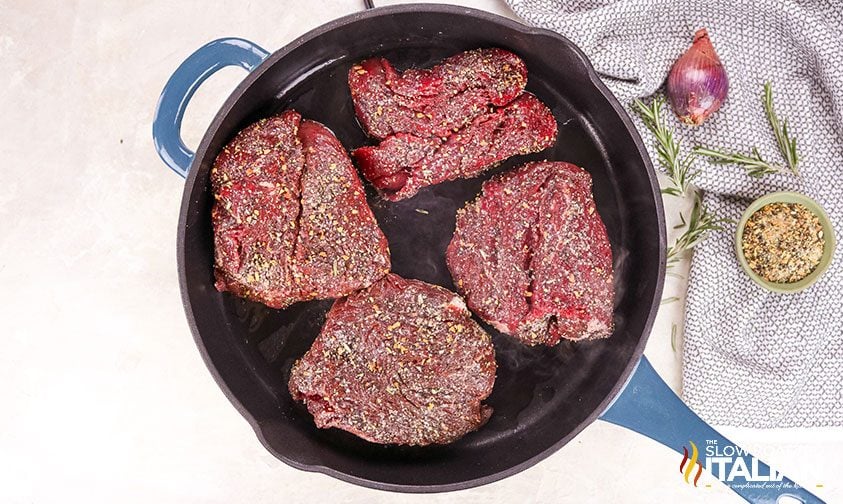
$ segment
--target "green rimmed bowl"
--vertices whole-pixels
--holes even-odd
[[[796,293],[808,288],[812,285],[823,275],[830,265],[836,246],[836,241],[833,228],[830,219],[822,207],[815,201],[804,194],[793,192],[776,192],[761,197],[752,202],[742,215],[737,227],[735,242],[736,255],[743,269],[754,282],[769,291],[781,293]],[[803,205],[818,217],[823,230],[825,241],[823,254],[817,267],[806,277],[796,282],[788,283],[776,283],[765,280],[752,270],[747,262],[743,252],[742,237],[745,226],[750,216],[765,206],[772,203],[797,203]]]

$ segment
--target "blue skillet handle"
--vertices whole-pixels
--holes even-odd
[[[716,445],[722,451],[725,446],[737,446],[721,435],[702,420],[675,394],[659,376],[646,358],[642,357],[636,369],[622,391],[606,411],[602,414],[601,419],[630,429],[653,439],[683,455],[677,458],[678,469],[687,448],[688,458],[685,468],[692,467],[686,482],[693,485],[697,470],[691,463],[693,452],[692,441],[698,449],[700,467],[705,467],[707,447]],[[803,503],[823,503],[823,501],[782,475],[781,481],[767,482],[748,482],[744,476],[736,476],[733,481],[723,482],[751,504],[775,504],[780,497],[787,496]],[[758,475],[770,475],[770,467],[759,460],[755,461],[753,456],[743,451],[745,461],[750,471],[757,462]],[[717,477],[722,467],[727,477],[732,465],[715,462],[707,470]],[[682,479],[686,471],[680,471],[678,478]]]
[[[236,38],[222,38],[208,43],[191,54],[176,70],[166,84],[159,98],[153,121],[153,137],[156,149],[164,163],[182,177],[186,177],[194,155],[185,145],[181,139],[180,131],[183,117],[188,104],[194,93],[203,82],[217,71],[228,66],[239,66],[250,72],[270,54],[257,45],[247,40]]]

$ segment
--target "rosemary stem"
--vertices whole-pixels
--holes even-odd
[[[661,193],[676,196],[683,196],[687,191],[689,185],[698,173],[691,170],[695,156],[691,153],[683,157],[680,156],[680,145],[667,125],[662,111],[665,101],[662,96],[656,95],[649,106],[637,98],[632,105],[641,117],[646,127],[652,132],[656,139],[656,152],[660,163],[673,186],[662,189]]]
[[[770,125],[775,137],[779,149],[788,167],[793,174],[797,176],[801,176],[798,167],[799,159],[796,147],[796,139],[789,136],[786,120],[780,121],[774,109],[771,84],[768,80],[764,85],[763,102],[764,108]]]

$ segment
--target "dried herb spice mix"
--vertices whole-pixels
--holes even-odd
[[[819,218],[805,206],[797,203],[786,203],[778,202],[766,205],[751,215],[746,224],[741,238],[744,257],[752,270],[765,280],[775,283],[794,283],[808,276],[819,264],[823,254],[825,239]]]

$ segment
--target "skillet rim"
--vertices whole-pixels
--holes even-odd
[[[194,340],[205,364],[217,384],[231,403],[252,427],[264,448],[281,461],[297,469],[324,474],[346,482],[373,489],[409,493],[433,493],[468,489],[501,480],[535,465],[560,449],[600,416],[614,401],[621,392],[641,359],[655,319],[663,290],[666,267],[666,234],[664,209],[656,173],[642,139],[624,108],[602,81],[588,58],[579,47],[562,35],[542,28],[532,27],[506,17],[473,8],[444,4],[413,3],[380,7],[361,11],[338,18],[311,30],[271,54],[243,79],[224,102],[208,127],[195,153],[185,183],[177,229],[177,263],[182,304]],[[361,20],[383,16],[419,12],[452,15],[501,26],[520,32],[528,36],[544,36],[554,38],[580,59],[592,86],[610,105],[631,137],[644,164],[657,214],[659,243],[659,262],[657,284],[651,300],[644,326],[633,353],[617,381],[605,398],[581,423],[549,447],[525,461],[500,471],[477,478],[446,484],[408,484],[388,483],[351,475],[321,464],[310,464],[297,461],[274,449],[266,439],[262,425],[242,404],[224,381],[209,355],[197,326],[187,287],[185,241],[187,218],[193,202],[190,197],[198,180],[198,166],[207,154],[210,142],[222,122],[249,87],[294,49],[326,33],[355,23]]]

